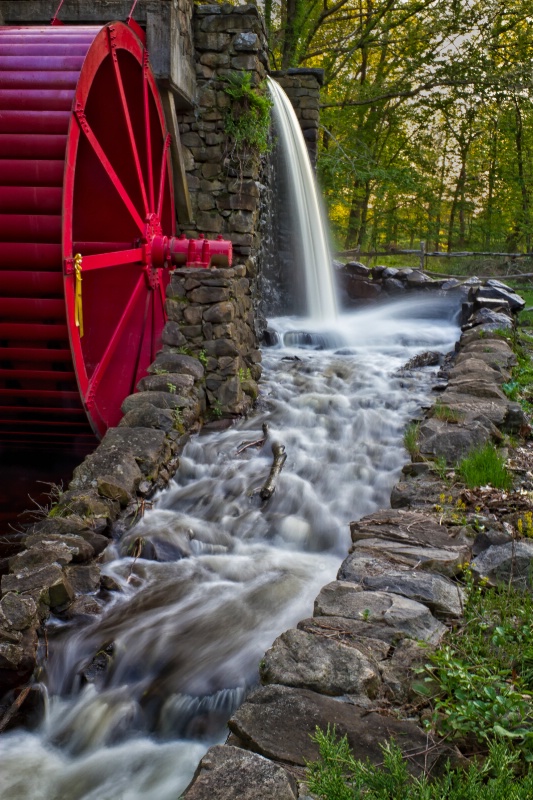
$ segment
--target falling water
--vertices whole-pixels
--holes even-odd
[[[327,233],[313,171],[302,131],[291,103],[284,91],[277,83],[269,78],[268,84],[273,102],[273,109],[279,140],[284,152],[286,168],[289,172],[288,181],[291,209],[294,213],[295,230],[291,233],[296,239],[295,246],[301,253],[305,274],[307,305],[307,312],[314,322],[328,322],[335,319],[337,310]]]
[[[44,666],[50,700],[46,720],[33,732],[17,730],[0,737],[0,798],[9,800],[175,800],[186,787],[201,756],[211,744],[225,740],[227,720],[256,682],[258,661],[277,635],[311,613],[319,587],[332,580],[349,546],[349,522],[388,504],[390,491],[406,459],[401,432],[427,398],[431,370],[404,372],[400,368],[415,354],[428,349],[447,351],[459,333],[446,306],[422,297],[409,301],[341,316],[321,350],[282,346],[264,351],[265,375],[256,415],[224,432],[194,437],[185,448],[177,474],[136,527],[107,549],[103,571],[121,590],[112,593],[93,622],[77,627],[54,618],[48,628],[49,657]],[[261,439],[263,422],[269,423],[272,438],[285,443],[288,457],[273,498],[263,506],[256,492],[268,475],[272,457],[269,444],[242,449],[243,443]],[[300,322],[286,318],[270,321],[286,343]],[[131,558],[132,542],[142,536],[146,558]]]

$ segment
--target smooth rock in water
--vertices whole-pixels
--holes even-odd
[[[475,576],[480,579],[485,579],[492,585],[507,584],[511,581],[515,585],[525,588],[533,586],[533,542],[525,541],[514,541],[506,544],[492,545],[479,554],[471,563],[471,567]]]
[[[335,726],[338,737],[346,736],[356,758],[364,760],[368,759],[375,764],[382,763],[383,755],[380,747],[392,737],[400,748],[415,754],[407,761],[408,769],[415,774],[421,774],[426,757],[429,770],[441,759],[444,748],[431,748],[431,738],[414,724],[368,712],[363,708],[306,690],[273,685],[260,688],[251,694],[229,722],[229,727],[236,738],[246,748],[283,763],[305,766],[306,762],[317,760],[319,755],[318,746],[312,739],[317,726],[323,730]]]
[[[382,622],[414,639],[434,643],[438,643],[446,631],[446,627],[435,618],[426,606],[398,595],[381,591],[362,591],[358,584],[341,581],[335,581],[323,587],[315,602],[314,613],[319,616],[336,616],[372,622]]]
[[[417,369],[429,366],[435,366],[440,364],[442,359],[442,354],[434,351],[427,351],[418,355],[417,355],[412,358],[404,365],[403,370]]]
[[[394,568],[390,560],[370,555],[356,550],[346,558],[339,570],[338,579],[356,583],[366,590],[391,592],[424,604],[437,616],[452,617],[462,617],[464,603],[464,593],[457,584],[442,576],[428,571],[412,570],[406,566],[401,570]]]
[[[263,683],[281,683],[285,685],[311,689],[325,695],[360,694],[374,699],[379,691],[380,680],[377,666],[354,646],[337,640],[296,629],[290,629],[277,638],[261,662],[260,673]]]
[[[218,745],[211,748],[200,762],[192,782],[183,796],[183,800],[295,800],[298,796],[296,782],[293,777],[278,765],[259,755],[236,747]]]
[[[351,261],[346,263],[344,268],[347,273],[364,277],[369,278],[371,274],[371,270],[360,262],[355,261]]]
[[[69,605],[64,614],[66,619],[72,619],[76,617],[92,617],[99,616],[102,611],[102,605],[92,596],[79,596]]]
[[[397,278],[392,277],[386,278],[383,282],[383,287],[387,294],[394,295],[402,294],[407,292],[407,288],[404,282],[403,282]]]

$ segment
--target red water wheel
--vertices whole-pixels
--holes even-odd
[[[0,443],[89,444],[120,420],[120,403],[133,390],[157,351],[165,318],[164,303],[167,274],[164,250],[166,236],[174,233],[174,212],[169,145],[161,102],[143,43],[127,25],[117,22],[102,27],[0,27]]]

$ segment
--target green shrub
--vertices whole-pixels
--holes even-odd
[[[529,769],[525,776],[517,777],[513,771],[517,757],[502,743],[491,743],[488,757],[484,762],[474,761],[467,770],[446,768],[443,775],[430,780],[424,775],[416,779],[410,775],[400,749],[393,741],[382,746],[383,764],[379,766],[356,759],[350,749],[346,737],[338,740],[334,730],[325,733],[317,729],[314,739],[319,744],[320,760],[309,764],[307,781],[310,792],[322,800],[481,800],[530,800],[533,795],[533,769]]]
[[[512,476],[506,468],[503,457],[499,454],[493,444],[488,443],[483,447],[474,451],[460,461],[457,467],[457,472],[469,488],[490,485],[495,488],[508,489],[512,488]]]
[[[270,151],[269,133],[270,129],[270,112],[272,103],[263,85],[258,88],[252,86],[252,73],[243,71],[230,74],[226,79],[227,84],[223,90],[232,100],[231,105],[225,116],[225,131],[233,141],[236,155],[246,157],[254,153],[264,154]]]

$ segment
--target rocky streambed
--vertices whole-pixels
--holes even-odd
[[[114,525],[114,545],[108,545],[111,498],[101,495],[102,508],[90,520],[81,513],[44,521],[29,535],[29,552],[50,554],[44,566],[18,564],[7,578],[20,582],[3,597],[1,611],[28,615],[5,625],[15,656],[38,642],[27,622],[40,604],[53,608],[53,618],[38,655],[44,684],[32,681],[20,706],[30,720],[46,690],[52,696],[48,714],[31,733],[16,731],[1,738],[5,797],[82,797],[111,796],[169,798],[184,790],[200,757],[211,744],[185,797],[303,797],[304,760],[317,755],[309,733],[332,722],[359,748],[358,755],[380,758],[379,743],[393,734],[405,745],[415,770],[447,753],[436,745],[429,752],[409,674],[420,658],[419,640],[433,647],[461,612],[462,594],[454,578],[464,559],[510,545],[510,533],[492,510],[485,540],[451,518],[458,486],[452,488],[449,514],[435,511],[446,483],[426,459],[447,459],[450,469],[458,451],[482,440],[499,440],[508,431],[526,432],[527,420],[499,389],[514,358],[487,329],[465,336],[453,371],[439,378],[416,357],[429,349],[440,362],[459,332],[445,306],[429,297],[427,302],[359,312],[335,332],[335,346],[319,351],[290,348],[266,351],[267,375],[258,414],[242,427],[191,441],[183,453],[174,484],[151,504],[137,504],[138,524],[129,533]],[[428,401],[429,384],[438,382],[440,403],[461,405],[452,423],[429,414],[420,427],[416,460],[401,471],[406,458],[401,439],[407,423]],[[283,441],[290,456],[270,505],[262,507],[255,492],[268,472],[272,439]],[[138,428],[129,432],[145,442],[145,458],[135,461],[143,474],[152,479],[167,443]],[[487,394],[482,412],[476,413],[478,379],[467,384],[460,361],[478,360]],[[37,571],[58,569],[45,597],[38,588],[19,584]],[[261,438],[261,424],[268,419],[271,439],[259,451],[241,445]],[[20,776],[20,760],[40,768],[39,788],[31,772]],[[277,327],[281,337],[302,324],[285,320]],[[349,547],[348,522],[351,526],[352,553],[337,567]],[[262,688],[253,690],[260,660]],[[222,745],[227,717],[231,733],[227,745]],[[392,509],[386,509],[393,485]]]

